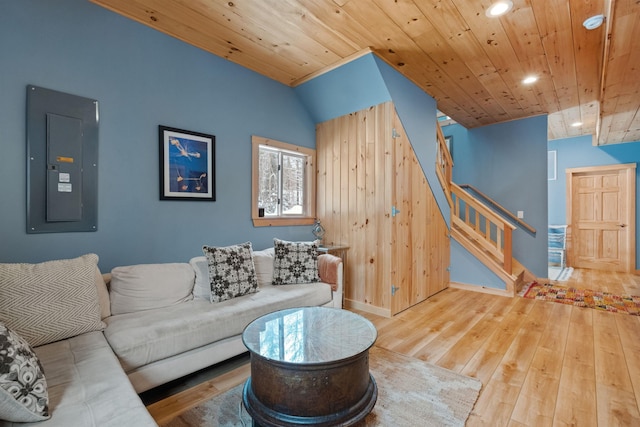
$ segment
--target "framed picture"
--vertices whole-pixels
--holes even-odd
[[[215,201],[215,136],[201,133],[163,126],[159,126],[160,158],[160,200],[192,200]]]
[[[445,136],[445,144],[451,156],[453,157],[453,137],[451,136]]]
[[[557,178],[557,151],[555,150],[551,150],[553,151],[548,151],[548,179],[549,181],[558,179]]]

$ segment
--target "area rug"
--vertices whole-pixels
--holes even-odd
[[[378,399],[372,412],[363,420],[356,425],[360,427],[379,426],[463,426],[472,410],[482,385],[480,381],[427,363],[423,361],[386,350],[375,347],[370,350],[370,370],[376,381],[378,388]],[[185,412],[162,426],[167,427],[194,427],[199,426],[224,427],[251,426],[251,419],[241,403],[243,385],[240,385],[204,403]]]
[[[550,301],[582,307],[586,307],[605,311],[629,314],[632,315],[640,315],[640,296],[624,295],[616,295],[611,293],[596,291],[588,289],[581,289],[550,284],[539,284],[533,281],[524,292],[523,297],[532,299]]]
[[[573,273],[573,267],[567,267],[563,268],[559,267],[548,267],[548,274],[549,280],[560,281],[568,281]]]

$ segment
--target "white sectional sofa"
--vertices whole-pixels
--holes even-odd
[[[156,426],[137,394],[247,351],[240,338],[246,324],[263,314],[290,307],[319,305],[342,308],[342,266],[339,258],[327,254],[317,256],[320,278],[328,277],[327,282],[281,285],[272,285],[274,251],[270,250],[252,252],[259,291],[216,303],[209,302],[210,286],[207,258],[198,256],[187,263],[150,264],[118,267],[103,276],[97,273],[97,255],[88,255],[72,260],[51,261],[38,264],[0,264],[0,322],[20,335],[31,344],[42,366],[47,384],[50,417],[43,421],[25,424],[2,420],[4,391],[0,388],[0,426],[141,426]],[[37,289],[45,290],[44,295],[27,310],[41,319],[23,321],[22,316],[32,316],[16,305],[32,298]],[[92,307],[88,313],[75,310],[79,304]],[[28,322],[35,323],[35,330],[29,330]],[[57,286],[67,290],[60,293]],[[93,268],[92,276],[86,272]],[[56,322],[64,323],[60,329]]]

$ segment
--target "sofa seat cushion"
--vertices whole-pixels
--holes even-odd
[[[148,364],[230,337],[239,335],[250,322],[262,315],[275,311],[293,307],[322,305],[332,301],[331,287],[323,283],[313,283],[294,286],[264,286],[257,292],[214,304],[197,299],[166,308],[119,315],[104,319],[107,325],[104,334],[127,372]]]
[[[19,423],[14,426],[37,426],[42,427],[61,426],[99,426],[103,427],[142,426],[157,426],[134,390],[112,350],[101,332],[91,332],[65,340],[33,348],[43,366],[47,379],[49,398],[50,419],[36,423]],[[0,425],[13,426],[14,424],[0,422]]]

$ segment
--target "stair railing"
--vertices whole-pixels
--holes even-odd
[[[459,187],[466,190],[467,189],[481,197],[485,202],[496,210],[501,214],[505,216],[512,221],[516,223],[531,234],[535,236],[537,232],[536,229],[515,215],[504,207],[488,196],[475,187],[469,184],[460,184]]]
[[[508,274],[512,274],[512,233],[516,227],[489,209],[470,194],[454,183],[450,182],[453,203],[451,212],[452,224],[462,230],[495,258],[501,261],[503,268]]]
[[[436,173],[451,208],[451,216],[452,224],[465,231],[466,235],[486,251],[491,254],[493,258],[497,259],[506,273],[513,274],[512,237],[515,227],[459,186],[452,182],[453,159],[447,146],[440,124],[437,122],[437,140]],[[524,228],[530,229],[527,223]]]
[[[449,203],[450,207],[453,206],[453,200],[451,196],[451,189],[450,184],[452,181],[452,175],[453,161],[450,152],[446,145],[446,142],[439,123],[437,124],[437,138],[438,144],[437,144],[436,167],[436,174],[444,191],[444,193]]]

